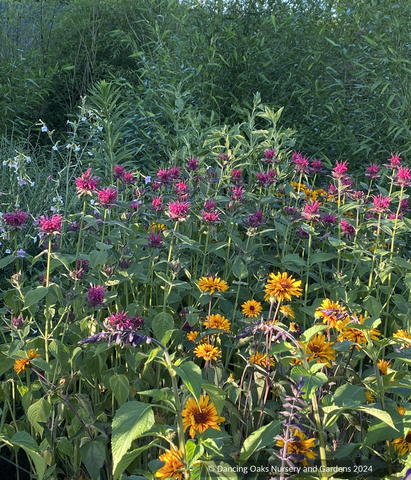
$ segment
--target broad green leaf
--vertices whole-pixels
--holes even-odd
[[[398,430],[395,426],[392,419],[391,415],[387,412],[376,408],[368,407],[356,407],[356,409],[368,414],[377,418],[398,432]]]
[[[312,339],[316,334],[321,332],[327,328],[327,325],[316,325],[308,329],[302,334],[300,338],[301,342],[305,343]]]
[[[341,407],[351,406],[357,404],[364,404],[366,401],[366,396],[365,391],[363,387],[347,384],[345,384],[337,388],[333,396],[332,404]]]
[[[150,448],[155,441],[153,441],[147,445],[131,451],[125,454],[117,465],[114,471],[113,476],[113,480],[117,480],[127,468],[137,457],[141,455],[141,453]],[[126,478],[131,478],[130,476]]]
[[[310,258],[310,266],[314,265],[315,264],[327,261],[333,259],[337,257],[337,254],[333,253],[327,253],[323,252],[325,253],[317,253],[313,254]]]
[[[161,312],[155,316],[152,322],[152,328],[154,332],[156,339],[160,341],[163,345],[166,345],[170,338],[174,327],[174,322],[173,317],[169,314],[165,312]]]
[[[375,297],[371,296],[368,296],[364,299],[363,304],[366,310],[374,317],[379,317],[381,313],[382,309],[382,306],[380,302]]]
[[[82,461],[85,465],[89,474],[93,480],[98,480],[100,477],[100,470],[104,463],[105,457],[105,446],[99,441],[95,440],[84,443],[80,448],[80,450]]]
[[[204,453],[204,448],[200,445],[193,442],[195,441],[189,440],[186,442],[186,446],[187,458],[188,468],[192,468],[191,467],[198,458]]]
[[[129,391],[130,387],[128,378],[122,374],[119,375],[115,374],[111,376],[109,381],[111,390],[113,391],[114,395],[120,406],[124,404],[127,400],[129,396]]]
[[[303,383],[302,391],[305,393],[304,398],[306,400],[311,398],[315,393],[323,384],[327,382],[327,377],[324,373],[320,372],[313,374],[309,373],[303,366],[297,366],[292,369],[291,376],[297,383],[302,375],[304,384]]]
[[[232,271],[235,277],[240,280],[247,278],[248,274],[248,270],[246,266],[244,261],[241,256],[237,256],[234,262],[232,267]]]
[[[91,265],[93,269],[100,265],[104,264],[108,258],[108,254],[106,250],[102,250],[100,251],[96,250],[92,250],[89,255],[90,257],[90,265]]]
[[[13,255],[9,255],[5,257],[4,256],[1,260],[0,258],[0,269],[2,269],[7,266],[14,261],[16,257]]]
[[[191,480],[236,480],[243,477],[242,473],[240,473],[240,477],[237,476],[238,466],[234,464],[230,465],[224,462],[208,461],[203,461],[194,467],[191,474]]]
[[[46,423],[50,417],[51,411],[51,406],[44,397],[39,400],[30,406],[27,411],[27,416],[29,421],[38,434],[43,435],[44,428],[39,423]]]
[[[206,392],[210,397],[211,400],[216,408],[217,414],[220,415],[225,404],[226,394],[224,390],[220,388],[205,381],[203,381],[201,386]]]
[[[73,444],[69,441],[67,437],[62,437],[57,439],[57,447],[60,452],[68,456],[68,457],[72,457],[74,454],[74,449]]]
[[[251,455],[255,453],[260,449],[273,444],[275,436],[280,432],[281,426],[281,421],[271,421],[268,425],[261,427],[246,438],[241,448],[240,457],[240,464],[243,464]]]
[[[35,289],[31,290],[30,291],[26,293],[24,300],[24,309],[26,309],[33,305],[38,304],[41,299],[45,297],[48,291],[48,287],[40,286]]]
[[[135,401],[130,401],[119,408],[114,417],[112,424],[112,444],[113,470],[115,471],[120,461],[130,447],[132,442],[142,434],[150,429],[155,424],[154,415],[150,405]]]
[[[202,375],[200,367],[193,362],[189,361],[184,363],[179,367],[173,366],[174,371],[178,374],[183,381],[183,382],[196,399],[199,401],[201,393],[202,379]]]
[[[13,446],[17,446],[22,447],[26,454],[30,457],[34,464],[38,478],[38,480],[42,480],[47,467],[46,463],[42,456],[37,452],[39,448],[37,444],[33,438],[28,433],[24,431],[20,431],[15,434],[10,441]]]

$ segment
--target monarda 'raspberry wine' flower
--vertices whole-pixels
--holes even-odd
[[[154,231],[148,238],[148,247],[151,248],[159,248],[159,249],[164,247],[164,245],[163,241],[161,237],[161,232],[157,232],[159,233],[157,235]]]
[[[163,209],[162,201],[162,197],[156,197],[152,198],[152,204],[150,207],[152,210],[157,211],[162,211]]]
[[[175,167],[170,168],[169,173],[172,179],[179,179],[181,174],[180,169],[181,168],[177,166]]]
[[[320,203],[317,201],[312,202],[311,199],[307,204],[306,202],[303,212],[300,214],[308,221],[313,221],[315,222],[320,216],[318,212],[319,210]]]
[[[182,199],[186,198],[188,196],[189,188],[187,184],[183,181],[180,181],[176,183],[174,189],[176,194]]]
[[[347,170],[347,161],[341,162],[336,161],[336,166],[335,166],[332,172],[332,176],[337,179],[342,179],[345,177]]]
[[[336,215],[332,214],[324,214],[322,218],[322,222],[325,226],[330,225],[335,225],[336,221]]]
[[[341,227],[341,231],[344,236],[350,238],[354,237],[355,233],[355,228],[349,223],[344,219],[341,219],[341,224],[340,222]]]
[[[104,325],[109,331],[122,330],[136,330],[140,328],[144,325],[144,320],[139,317],[131,317],[127,316],[127,312],[116,312],[106,319]]]
[[[160,169],[157,174],[157,178],[161,185],[170,185],[172,182],[172,177],[170,171],[166,169]]]
[[[24,226],[27,220],[29,214],[18,209],[16,209],[15,212],[11,213],[7,213],[3,214],[2,218],[3,220],[6,224],[10,231],[11,230],[21,230]]]
[[[58,214],[50,216],[45,215],[45,216],[38,217],[40,233],[45,236],[57,235],[61,233],[62,229],[62,222],[63,216]]]
[[[369,210],[376,213],[381,214],[386,212],[389,206],[391,199],[390,197],[383,197],[381,194],[377,196],[374,195],[372,196],[373,200],[373,204],[374,206]]]
[[[96,191],[98,183],[101,179],[98,177],[92,177],[91,172],[91,167],[86,172],[81,175],[81,177],[76,178],[75,181],[77,189],[77,193],[79,197],[87,195],[92,195]]]
[[[169,210],[167,214],[170,218],[176,221],[184,221],[187,217],[189,214],[190,209],[190,205],[188,202],[178,201],[174,201],[176,202],[172,202],[168,203]]]
[[[321,161],[322,160],[314,159],[313,158],[312,163],[310,168],[311,172],[316,174],[325,172],[324,168],[323,170],[323,165]]]
[[[209,212],[203,211],[203,222],[204,222],[210,225],[220,222],[220,220],[219,213],[215,212]]]
[[[231,195],[231,199],[236,202],[241,202],[245,201],[244,197],[243,196],[243,187],[241,186],[236,186],[238,187],[233,187]]]
[[[123,176],[120,179],[121,183],[126,184],[133,184],[137,181],[136,180],[134,177],[132,172],[125,172]]]
[[[257,228],[264,224],[266,222],[261,211],[256,211],[253,215],[249,215],[247,219],[244,222],[246,226],[253,228]]]
[[[394,184],[403,187],[407,187],[411,185],[411,172],[410,168],[406,168],[401,166],[399,166],[398,170],[395,175],[394,180]]]
[[[204,206],[204,211],[207,212],[214,212],[214,210],[216,206],[215,202],[212,200],[206,200]]]
[[[196,158],[188,158],[188,162],[185,166],[186,169],[190,171],[197,171],[199,168],[199,160]]]
[[[387,160],[391,163],[387,164],[384,164],[385,167],[390,168],[393,170],[398,169],[401,165],[401,157],[398,155],[394,156],[394,154],[391,154],[391,158]]]
[[[231,178],[234,183],[242,183],[243,179],[242,178],[242,171],[241,169],[235,170],[234,168],[231,172]]]
[[[295,170],[297,173],[301,173],[305,174],[309,173],[309,162],[307,158],[305,157],[300,153],[295,153],[295,151],[292,155],[292,161],[295,165]]]
[[[261,160],[262,162],[267,164],[276,162],[274,157],[276,152],[274,151],[276,150],[268,149],[264,151],[264,156]]]
[[[99,202],[104,208],[108,208],[117,204],[114,202],[116,201],[117,197],[117,191],[115,188],[111,187],[107,187],[97,192]]]
[[[365,176],[370,178],[371,179],[376,179],[381,177],[381,175],[379,175],[380,167],[376,164],[371,164],[366,170]]]
[[[94,306],[94,307],[103,305],[105,292],[105,288],[103,286],[99,285],[91,285],[88,291],[87,301],[89,305]]]
[[[124,175],[126,174],[126,170],[122,167],[116,164],[114,167],[113,176],[114,178],[119,179],[121,180]]]

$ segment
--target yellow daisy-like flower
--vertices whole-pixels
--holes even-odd
[[[265,300],[271,302],[276,298],[278,302],[282,302],[284,300],[291,300],[292,296],[300,297],[302,293],[302,289],[300,288],[301,280],[295,280],[292,276],[288,276],[288,273],[284,272],[285,273],[279,273],[276,275],[271,273],[265,287]]]
[[[14,364],[14,369],[18,375],[21,371],[25,371],[26,368],[30,366],[30,360],[31,360],[39,356],[41,356],[33,349],[29,349],[31,350],[28,350],[27,354],[29,358],[21,359],[17,359]]]
[[[400,329],[395,334],[394,332],[393,337],[400,339],[401,341],[406,340],[411,340],[411,334],[410,334],[404,330]],[[405,344],[404,346],[407,348],[411,347],[410,346],[410,344]]]
[[[199,406],[196,401],[197,400],[191,398],[188,400],[182,413],[184,429],[184,433],[190,427],[189,433],[191,438],[195,438],[196,432],[202,433],[209,428],[220,430],[219,423],[225,421],[225,417],[219,417],[215,406],[210,400],[209,395],[205,396],[201,396],[200,399]]]
[[[230,332],[230,324],[229,320],[219,314],[213,314],[209,316],[208,316],[206,321],[204,323],[204,327],[208,329],[216,329],[225,330],[229,332]]]
[[[390,367],[390,363],[385,360],[380,359],[377,363],[378,368],[381,375],[387,375],[388,369]]]
[[[191,332],[187,334],[187,339],[193,341],[195,341],[198,336],[200,332],[196,331],[191,331]]]
[[[275,366],[275,362],[273,358],[271,357],[268,359],[266,355],[257,351],[256,353],[251,356],[249,360],[250,362],[251,363],[259,365],[263,367],[266,367],[269,361],[271,366]]]
[[[367,391],[365,392],[366,396],[367,403],[373,403],[375,402],[375,398],[371,392]]]
[[[221,356],[221,352],[219,348],[209,344],[200,344],[202,345],[198,345],[196,349],[194,350],[194,354],[199,358],[203,358],[207,361],[216,360]]]
[[[256,317],[260,314],[263,309],[261,303],[257,301],[253,300],[249,300],[243,304],[242,307],[242,312],[245,316],[250,317]]]
[[[299,334],[300,336],[302,332],[301,326],[296,322],[290,322],[289,329],[290,332]]]
[[[214,276],[203,276],[198,282],[197,284],[200,290],[204,292],[210,292],[212,295],[216,290],[220,292],[224,292],[228,290],[228,284],[223,280]]]
[[[411,452],[411,431],[404,437],[405,436],[396,439],[392,441],[392,443],[399,456],[402,456],[410,452]]]
[[[170,478],[173,478],[178,480],[182,480],[183,476],[183,470],[182,455],[181,451],[174,446],[172,446],[172,449],[159,456],[159,460],[165,462],[165,465],[156,472],[154,476],[163,480]]]
[[[397,410],[403,417],[406,411],[406,409],[401,405],[397,407]]]
[[[293,309],[289,306],[288,305],[284,305],[280,307],[280,313],[286,317],[287,318],[289,318],[293,320],[295,319],[295,313]]]
[[[367,345],[367,340],[366,336],[364,332],[353,327],[349,328],[346,328],[346,324],[354,322],[349,316],[343,322],[341,328],[341,332],[337,338],[338,341],[342,341],[347,340],[353,343],[356,343],[360,345]],[[370,332],[370,338],[373,340],[378,340],[378,337],[382,334],[376,329],[372,329]],[[354,313],[354,320],[357,320],[359,324],[364,324],[365,319],[361,314],[359,318]],[[356,349],[359,350],[359,346],[357,344]]]
[[[152,222],[148,230],[148,233],[157,233],[166,229],[166,226],[163,224]]]
[[[302,463],[304,466],[308,466],[307,458],[314,459],[317,455],[316,453],[312,452],[311,448],[315,447],[315,438],[306,439],[305,435],[297,429],[291,432],[293,437],[298,437],[298,441],[297,439],[287,442],[287,454],[299,454],[305,457]],[[284,446],[284,439],[279,439],[276,444],[278,447],[283,448]]]
[[[330,360],[335,360],[335,350],[330,346],[334,343],[325,341],[326,337],[320,333],[314,336],[308,343],[306,349],[307,360],[310,361],[317,360],[317,363],[324,363],[330,368]]]
[[[345,306],[341,306],[339,302],[334,302],[328,299],[324,299],[320,307],[318,307],[315,313],[315,318],[323,318],[323,323],[328,325],[330,327],[335,328],[339,331],[341,331],[343,327],[343,323],[348,317]]]

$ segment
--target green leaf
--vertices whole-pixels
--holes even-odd
[[[127,468],[137,457],[141,455],[141,453],[150,448],[155,441],[154,441],[144,446],[126,453],[122,458],[115,469],[113,475],[113,480],[117,480]],[[126,478],[131,478],[130,476]],[[146,479],[146,477],[143,478]]]
[[[113,391],[114,395],[120,406],[124,404],[127,400],[129,396],[129,391],[130,387],[128,378],[122,374],[119,375],[115,374],[111,376],[109,381],[111,390]]]
[[[191,440],[186,441],[186,448],[187,458],[188,468],[191,468],[194,463],[204,452],[204,447],[195,443]]]
[[[248,277],[248,270],[242,257],[238,256],[237,256],[234,262],[232,267],[232,271],[234,275],[237,279],[241,280]]]
[[[318,263],[324,262],[337,257],[338,256],[334,253],[314,253],[310,258],[310,266],[311,266]]]
[[[68,457],[72,457],[74,454],[74,448],[72,444],[68,439],[67,437],[62,437],[57,440],[57,447],[60,452],[68,456]]]
[[[43,435],[44,428],[39,423],[46,423],[50,417],[51,411],[51,406],[46,399],[42,398],[30,406],[27,411],[27,416],[29,421],[38,434]]]
[[[366,395],[363,387],[347,384],[338,387],[333,396],[332,404],[341,407],[352,406],[356,404],[364,404],[366,401]]]
[[[15,260],[15,256],[13,255],[9,255],[5,257],[4,256],[1,260],[0,258],[0,269],[4,268],[14,261]]]
[[[93,480],[99,480],[100,476],[100,470],[104,463],[105,457],[105,448],[104,444],[99,441],[95,440],[83,444],[79,449],[81,454],[82,460],[86,467],[89,474]]]
[[[173,366],[174,370],[181,379],[188,389],[199,402],[201,393],[202,379],[202,373],[200,367],[193,362],[189,361],[184,363],[179,367]]]
[[[151,406],[147,404],[135,401],[132,401],[125,404],[118,409],[114,417],[112,424],[112,444],[113,470],[115,471],[120,461],[130,447],[132,442],[142,434],[147,431],[153,426],[155,421],[153,412]]]
[[[241,448],[240,457],[240,464],[243,464],[252,454],[256,453],[259,449],[263,448],[268,445],[272,445],[275,437],[279,432],[281,428],[281,421],[273,421],[265,426],[261,427],[257,430],[252,433],[244,442]]]
[[[93,269],[100,265],[104,264],[108,258],[108,254],[106,250],[99,251],[95,250],[92,250],[89,255],[90,257],[90,263]]]
[[[210,397],[210,398],[217,410],[217,415],[220,415],[225,404],[226,396],[226,392],[222,389],[205,381],[203,381],[201,386],[206,392]]]
[[[45,297],[48,291],[48,288],[43,286],[39,286],[39,287],[26,293],[24,300],[24,309],[26,309],[33,305],[38,304],[41,299]]]
[[[154,332],[155,338],[161,342],[165,346],[170,339],[174,326],[174,322],[173,317],[169,314],[165,312],[161,312],[155,316],[152,322],[152,328]]]
[[[380,302],[375,297],[371,296],[368,296],[364,299],[363,304],[366,310],[374,317],[379,317],[381,313],[382,309],[382,306]]]
[[[194,467],[191,474],[191,480],[237,480],[238,478],[235,465],[230,465],[224,462],[207,461],[203,461]]]
[[[362,445],[358,443],[349,443],[351,444],[347,444],[340,446],[342,447],[337,448],[337,450],[333,452],[333,458],[338,459],[344,459],[349,458],[349,455],[353,453],[353,452],[358,453],[360,445]]]
[[[300,338],[301,342],[306,343],[318,333],[326,329],[328,325],[316,325],[308,329],[302,334]]]
[[[292,369],[291,376],[297,383],[302,375],[304,383],[302,390],[305,394],[304,399],[307,400],[311,398],[315,393],[323,384],[327,382],[327,377],[323,372],[318,372],[314,374],[310,374],[305,368],[301,366],[297,366]]]
[[[10,442],[13,446],[17,446],[23,448],[27,455],[30,457],[34,464],[38,478],[38,480],[42,480],[47,467],[46,463],[42,456],[37,452],[39,448],[36,442],[27,432],[23,431],[19,431],[11,438]]]
[[[387,412],[376,408],[368,407],[356,407],[356,409],[364,412],[368,414],[377,418],[398,432],[398,430],[395,426],[392,419],[391,415]]]

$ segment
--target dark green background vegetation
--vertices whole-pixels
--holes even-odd
[[[133,128],[128,132],[142,147],[140,155],[148,154],[157,155],[167,161],[166,145],[209,125],[232,124],[245,118],[241,109],[250,107],[254,92],[260,92],[262,101],[276,108],[283,107],[282,125],[297,130],[297,147],[309,155],[331,159],[349,159],[351,166],[386,158],[393,151],[406,155],[411,148],[410,123],[411,60],[410,56],[411,4],[389,0],[293,1],[270,0],[263,2],[255,1],[79,0],[63,1],[3,0],[0,4],[0,132],[8,137],[30,137],[39,118],[60,135],[67,132],[67,115],[77,113],[82,98],[97,81],[104,79],[121,83]]]

